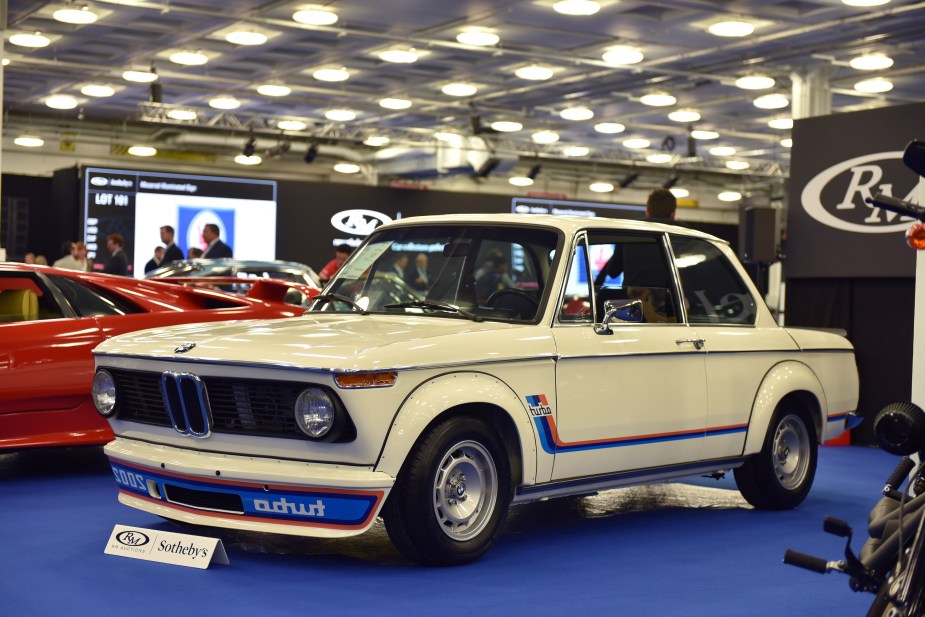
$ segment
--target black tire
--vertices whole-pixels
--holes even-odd
[[[762,449],[734,472],[736,483],[744,498],[756,508],[775,510],[792,509],[799,505],[806,497],[813,483],[817,463],[818,449],[815,427],[808,412],[801,407],[790,404],[783,404],[774,412]]]
[[[479,419],[467,416],[458,416],[437,424],[420,439],[405,462],[383,509],[383,516],[390,539],[403,555],[421,564],[435,566],[461,565],[478,560],[490,547],[507,511],[512,493],[510,466],[501,438],[487,425]]]

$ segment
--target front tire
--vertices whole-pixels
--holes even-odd
[[[510,467],[505,449],[497,433],[479,419],[460,415],[437,424],[422,437],[406,461],[383,509],[386,529],[393,543],[409,559],[427,565],[442,566],[459,565],[476,561],[489,549],[507,511],[512,492]]]
[[[778,510],[795,508],[805,499],[813,483],[817,463],[818,449],[815,428],[807,411],[799,406],[784,404],[775,411],[761,451],[733,472],[736,483],[744,498],[756,508]]]

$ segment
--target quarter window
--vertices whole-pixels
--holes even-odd
[[[681,236],[670,236],[689,322],[693,324],[754,324],[757,314],[755,300],[734,267],[720,250],[709,241]]]

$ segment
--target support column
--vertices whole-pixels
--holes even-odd
[[[831,114],[831,89],[829,83],[832,66],[826,63],[803,68],[791,73],[792,91],[791,113],[793,119],[806,118]]]
[[[3,107],[4,75],[5,68],[0,64],[0,173],[3,169],[2,160],[2,151],[3,119],[5,115],[2,111]],[[0,0],[0,26],[5,33],[8,30],[7,25],[7,0]],[[0,261],[6,261],[6,250],[3,246],[3,239],[0,235]],[[0,58],[5,57],[5,37],[0,36]],[[0,217],[2,217],[2,199],[0,199]],[[0,186],[0,195],[2,195],[2,186]]]

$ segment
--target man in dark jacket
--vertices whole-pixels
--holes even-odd
[[[169,225],[165,225],[160,228],[160,236],[165,248],[164,254],[160,264],[166,265],[173,261],[184,260],[183,251],[174,243],[175,229]]]
[[[221,241],[219,228],[216,224],[208,223],[203,226],[203,239],[209,244],[204,252],[202,257],[211,259],[222,258],[229,258],[233,257],[233,252],[230,246]]]
[[[106,245],[111,254],[110,258],[103,271],[106,273],[125,276],[128,275],[128,259],[123,250],[124,243],[124,239],[122,235],[118,233],[112,233],[107,236]]]

